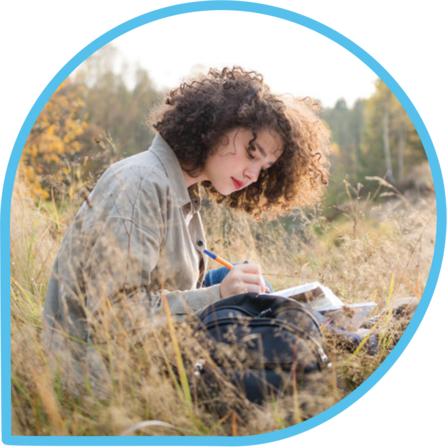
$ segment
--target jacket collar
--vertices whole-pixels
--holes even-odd
[[[199,211],[201,204],[201,197],[200,199],[198,184],[193,185],[189,189],[187,188],[181,167],[177,157],[172,149],[159,133],[155,136],[149,151],[158,158],[166,172],[168,178],[173,188],[175,195],[177,198],[179,207],[182,207],[189,203],[191,208],[192,213]]]

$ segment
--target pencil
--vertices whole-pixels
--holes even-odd
[[[220,257],[209,251],[205,249],[203,252],[210,257],[224,266],[231,270],[233,266],[228,262]]]
[[[209,251],[205,249],[204,248],[203,252],[210,257],[224,266],[231,270],[233,267],[234,266],[222,258]],[[268,292],[270,292],[270,290],[266,287],[265,286],[265,291]]]

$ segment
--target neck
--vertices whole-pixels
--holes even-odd
[[[191,187],[191,186],[200,182],[204,180],[206,180],[202,174],[201,174],[197,177],[191,177],[188,173],[183,170],[182,171],[183,175],[186,185],[187,188]]]

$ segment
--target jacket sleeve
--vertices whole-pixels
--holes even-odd
[[[171,201],[175,200],[171,195],[169,186],[156,171],[143,167],[130,167],[118,168],[97,185],[92,195],[90,211],[91,215],[86,219],[83,233],[85,253],[84,279],[86,294],[86,309],[88,317],[90,338],[96,344],[121,335],[136,342],[142,338],[156,325],[162,323],[165,315],[162,296],[165,296],[171,313],[176,316],[200,309],[220,299],[219,285],[199,289],[170,291],[161,289],[162,285],[156,285],[151,275],[158,263],[170,218]]]

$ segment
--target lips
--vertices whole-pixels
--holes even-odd
[[[238,190],[242,188],[244,184],[241,182],[237,180],[232,177],[233,178],[231,178],[236,189]]]

